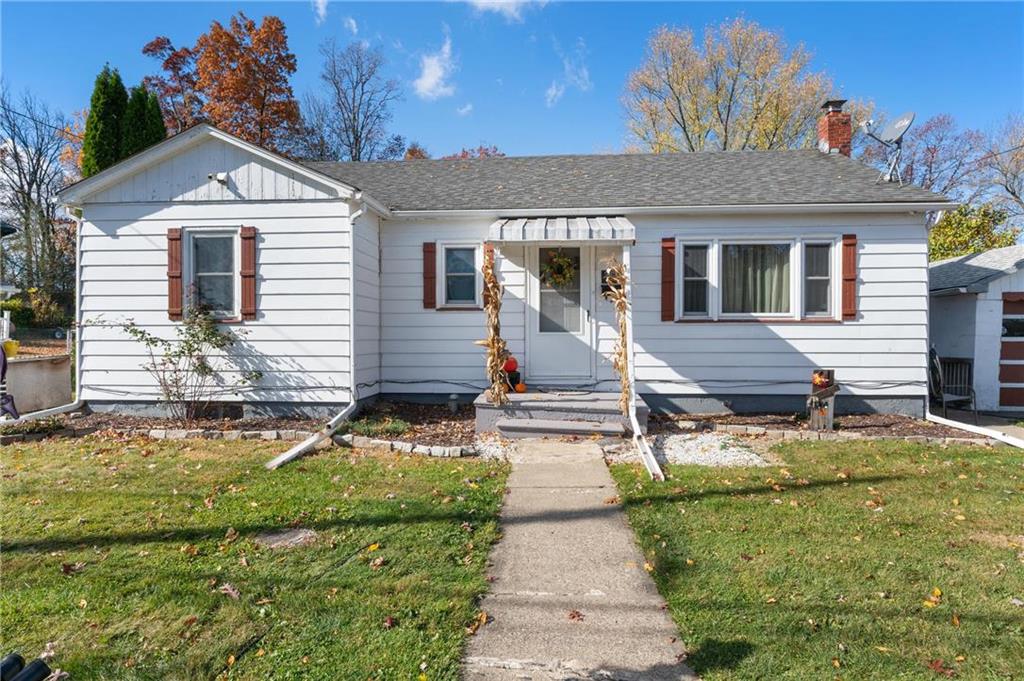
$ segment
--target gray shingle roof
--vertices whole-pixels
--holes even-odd
[[[931,263],[929,271],[929,289],[933,292],[951,289],[966,288],[973,292],[981,292],[986,290],[989,281],[1014,272],[1024,265],[1024,245],[1016,245],[970,255],[957,257]]]
[[[921,202],[945,201],[943,197],[917,187],[876,182],[877,171],[842,155],[826,155],[814,150],[715,152],[662,154],[579,155],[350,163],[306,162],[307,166],[364,191],[387,206],[397,210],[491,210],[574,209],[606,207],[715,206],[762,204],[803,204]]]

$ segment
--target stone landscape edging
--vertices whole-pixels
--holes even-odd
[[[135,429],[125,428],[103,429],[96,427],[70,428],[44,433],[28,433],[0,435],[0,445],[38,441],[48,438],[72,438],[81,437],[105,430],[127,437],[145,437],[161,440],[178,440],[193,439],[220,440],[301,441],[315,434],[311,431],[287,429],[277,430],[229,430],[199,429]],[[448,446],[424,445],[412,442],[376,439],[346,434],[332,438],[336,445],[360,448],[371,448],[404,453],[451,458],[477,455],[476,446]]]

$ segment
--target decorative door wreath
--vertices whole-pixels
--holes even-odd
[[[540,272],[542,281],[553,288],[566,287],[575,282],[578,264],[576,259],[566,254],[560,249],[547,251],[548,260],[542,263]]]

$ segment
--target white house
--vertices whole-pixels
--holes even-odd
[[[205,125],[197,126],[64,190],[60,198],[79,215],[79,300],[81,395],[94,409],[149,409],[159,397],[154,380],[139,367],[147,353],[119,327],[126,318],[171,338],[193,287],[229,324],[248,332],[239,350],[247,366],[263,370],[259,385],[223,399],[241,401],[248,412],[334,412],[340,405],[381,395],[435,399],[478,394],[486,385],[482,348],[481,263],[492,252],[503,286],[502,333],[530,385],[618,391],[610,356],[617,332],[612,308],[600,295],[602,262],[612,255],[628,264],[631,280],[634,375],[638,392],[654,410],[802,410],[812,367],[833,368],[842,387],[839,409],[923,413],[927,390],[928,280],[926,212],[951,207],[944,198],[920,189],[875,181],[878,173],[849,158],[850,118],[835,101],[827,103],[820,127],[821,150],[565,156],[357,163],[296,163]]]
[[[938,354],[946,363],[958,361],[970,367],[969,378],[975,391],[978,410],[1024,410],[1024,268],[1024,246],[1016,245],[971,255],[934,262],[930,267],[931,323],[931,338]]]

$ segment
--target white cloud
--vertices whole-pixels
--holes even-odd
[[[561,78],[554,79],[545,92],[546,105],[550,107],[557,103],[564,93],[567,87],[572,87],[582,92],[590,91],[593,86],[586,62],[587,50],[584,38],[578,38],[572,54],[565,54],[556,39],[554,46],[555,50],[562,62],[562,73]]]
[[[317,25],[322,24],[326,18],[328,7],[328,0],[311,0],[311,4],[313,8]]]
[[[348,16],[343,19],[343,24],[346,29],[354,36],[358,34],[358,25],[355,19],[350,16]]]
[[[455,87],[449,80],[455,67],[452,57],[452,49],[450,36],[446,34],[444,43],[438,52],[421,56],[420,63],[421,68],[419,77],[413,82],[414,90],[419,97],[426,100],[433,100],[454,95]]]
[[[492,12],[504,16],[508,21],[521,22],[523,19],[523,10],[528,7],[533,6],[541,7],[546,4],[546,0],[467,0],[472,7],[479,12]]]
[[[467,103],[466,104],[456,109],[456,113],[460,116],[466,116],[470,114],[473,110],[473,103]]]
[[[561,54],[565,79],[567,83],[576,87],[582,91],[589,91],[592,87],[588,68],[586,64],[586,59],[587,51],[585,42],[581,36],[577,41],[574,53],[569,55]]]
[[[547,89],[545,93],[545,99],[547,107],[551,107],[555,105],[565,92],[565,85],[553,80],[551,84]]]

